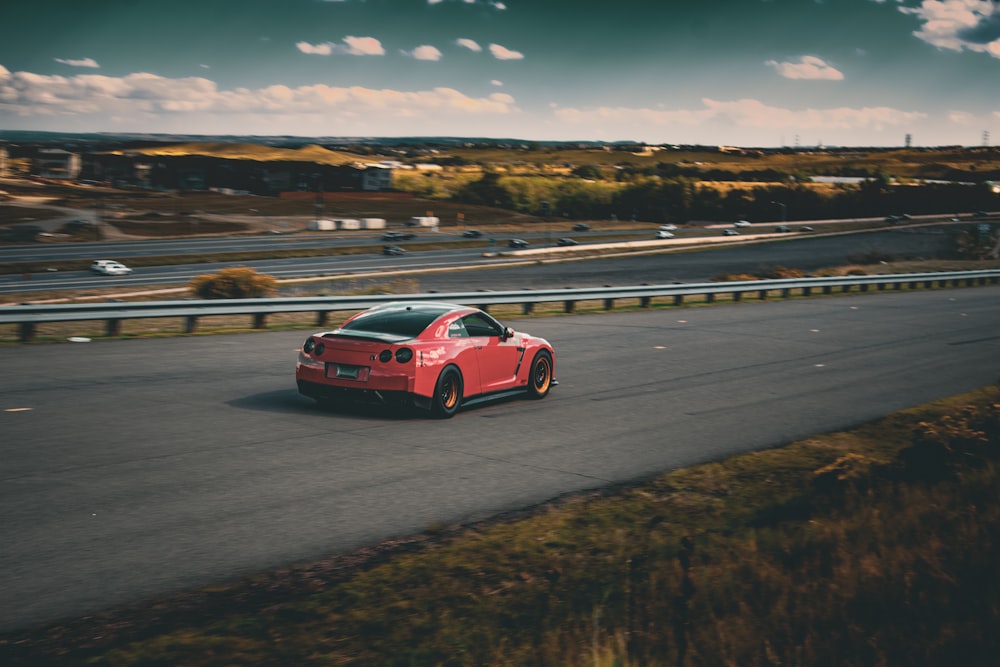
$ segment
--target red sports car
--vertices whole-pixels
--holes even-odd
[[[351,317],[338,329],[312,335],[301,348],[296,367],[298,392],[321,402],[362,398],[393,404],[411,404],[444,418],[453,416],[460,406],[517,394],[543,399],[555,384],[555,352],[545,339],[513,331],[480,309],[448,303],[424,302],[394,302],[374,307]]]

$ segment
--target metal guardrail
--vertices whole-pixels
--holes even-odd
[[[806,278],[592,288],[507,291],[486,291],[391,295],[265,298],[217,300],[174,300],[170,301],[16,305],[0,307],[0,325],[16,325],[19,329],[19,339],[26,343],[34,338],[37,325],[43,323],[81,321],[105,321],[107,336],[119,336],[121,322],[125,320],[151,318],[184,318],[186,334],[195,332],[199,317],[245,315],[253,317],[253,328],[266,328],[266,319],[269,314],[316,312],[316,326],[325,326],[330,312],[362,310],[387,301],[443,301],[473,305],[485,309],[494,305],[521,304],[524,315],[530,314],[535,304],[562,302],[566,313],[574,312],[577,302],[601,301],[609,311],[618,300],[637,299],[641,307],[648,307],[654,298],[671,297],[675,306],[683,305],[686,297],[703,296],[711,303],[718,294],[730,294],[735,301],[741,301],[746,294],[756,293],[759,299],[766,299],[776,290],[785,298],[797,293],[806,296],[819,292],[830,295],[838,287],[843,294],[856,289],[861,291],[893,289],[970,286],[1000,283],[1000,269],[970,271]]]

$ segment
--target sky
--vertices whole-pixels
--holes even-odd
[[[0,9],[0,129],[78,132],[129,132],[319,137],[453,137],[508,138],[532,141],[626,141],[755,147],[870,146],[962,146],[1000,145],[1000,0],[90,0],[4,0]]]

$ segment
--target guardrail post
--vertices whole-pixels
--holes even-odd
[[[320,311],[316,313],[316,327],[325,327],[327,323],[328,319],[328,311]]]
[[[847,293],[851,291],[851,285],[847,284],[843,285],[842,284],[841,291],[843,293]]]
[[[640,304],[641,308],[650,308],[651,298],[647,296],[644,296],[640,298]]]
[[[904,283],[898,282],[894,284],[894,290],[897,291],[901,291]]]
[[[253,315],[253,329],[262,329],[266,328],[266,324],[267,314],[263,313],[257,313]]]
[[[744,293],[739,291],[732,294],[732,298],[734,302],[741,302],[742,300],[743,294]]]
[[[121,320],[117,319],[110,319],[106,321],[105,332],[107,337],[116,337],[120,335],[121,325]]]
[[[782,289],[782,297],[785,298],[789,298],[791,295],[791,289],[787,288],[783,288],[785,289]]]
[[[715,293],[710,293],[705,294],[705,300],[707,304],[711,304],[714,303],[715,299]]]
[[[802,295],[805,296],[810,296],[811,294],[811,288],[810,286],[807,286],[803,287]]]
[[[564,301],[564,312],[568,314],[573,313],[575,309],[575,301]]]
[[[832,292],[832,286],[826,284],[823,288],[823,294],[826,295],[830,295]]]
[[[680,294],[678,294],[674,296],[674,306],[682,306],[684,302],[684,296]]]
[[[35,324],[31,322],[22,322],[19,326],[19,338],[21,342],[29,342],[35,337]]]
[[[933,287],[933,280],[926,280],[928,281],[924,281],[924,287],[928,289],[934,288]]]
[[[522,314],[526,316],[531,314],[534,308],[534,304],[530,302],[526,302],[522,304]]]
[[[886,283],[877,283],[876,287],[877,291],[884,291],[886,287]]]
[[[198,317],[194,315],[190,315],[185,318],[185,333],[190,334],[195,332],[197,328]]]
[[[758,294],[758,298],[761,300],[767,300],[768,296],[768,290],[764,289],[763,290],[759,290]]]
[[[604,309],[609,311],[613,309],[614,305],[614,299],[609,298],[604,300]]]
[[[869,291],[869,284],[865,283],[860,285],[860,291],[865,292]]]
[[[483,304],[478,306],[478,308],[484,312],[487,312],[488,314],[488,305]]]

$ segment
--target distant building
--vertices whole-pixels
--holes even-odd
[[[40,149],[32,162],[32,173],[37,176],[54,179],[67,180],[75,180],[79,177],[82,166],[81,155],[60,149]]]
[[[377,165],[369,165],[362,173],[362,190],[367,191],[382,191],[391,189],[392,185],[392,181],[393,167],[383,164]]]

